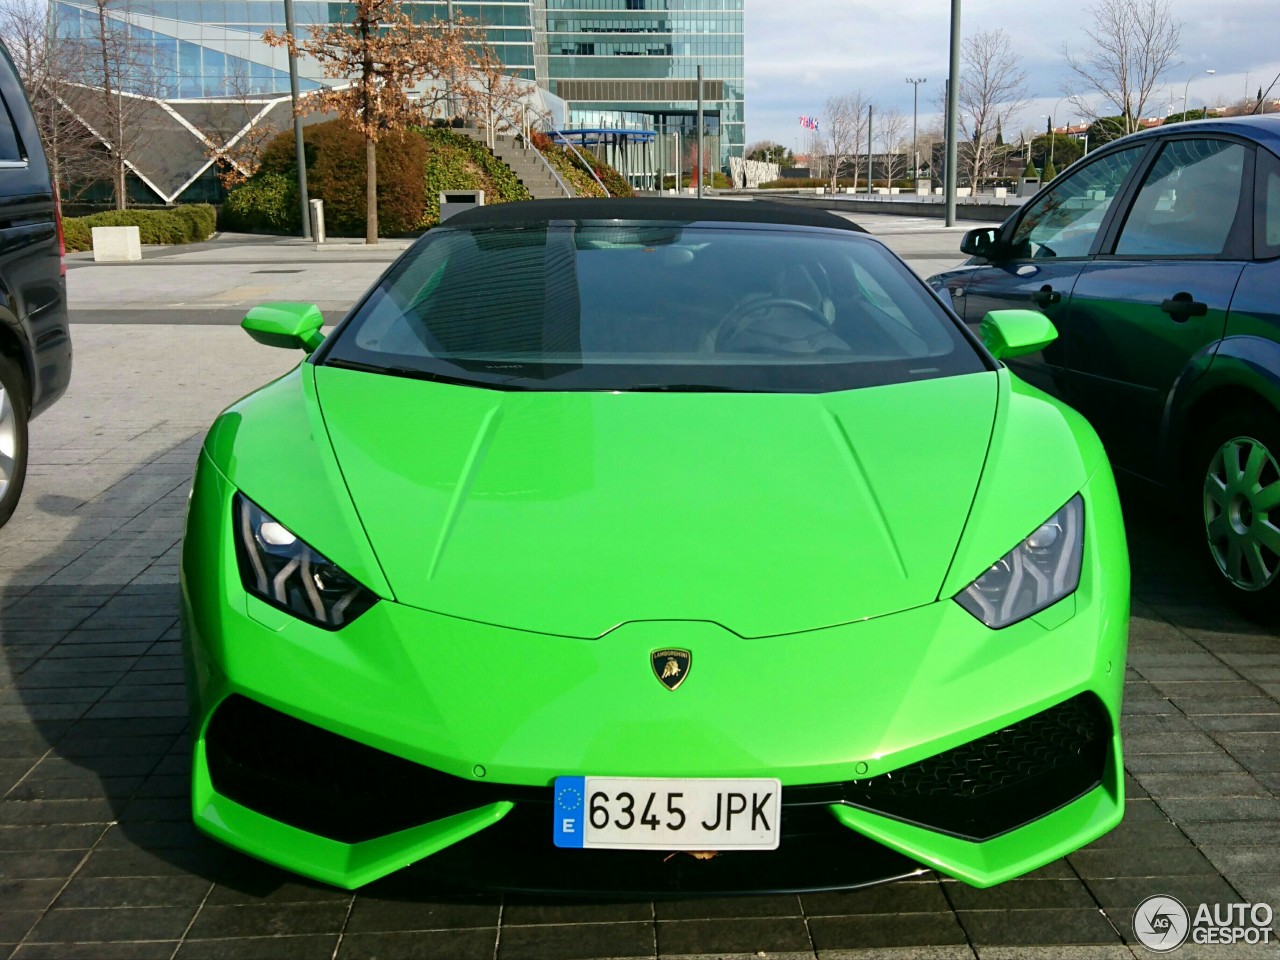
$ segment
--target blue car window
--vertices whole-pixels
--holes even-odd
[[[1223,255],[1240,211],[1242,182],[1247,148],[1241,144],[1222,140],[1190,139],[1172,141],[1166,145],[1143,183],[1120,235],[1116,250],[1117,255],[1202,257]]]
[[[1032,201],[1016,227],[1012,240],[1015,256],[1022,258],[1066,258],[1087,256],[1108,210],[1132,169],[1147,148],[1143,145],[1120,150],[1100,158],[1073,174]]]
[[[1256,197],[1257,206],[1256,227],[1256,249],[1258,258],[1269,258],[1280,257],[1280,159],[1266,150],[1259,149]]]

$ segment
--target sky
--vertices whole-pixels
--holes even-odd
[[[858,91],[868,94],[879,110],[896,109],[906,117],[909,136],[913,91],[906,78],[927,78],[920,88],[920,128],[938,121],[949,56],[950,0],[901,0],[868,4],[851,0],[745,0],[746,142],[771,139],[795,150],[806,143],[798,118],[805,113],[821,118],[827,97]],[[1270,85],[1280,72],[1280,4],[1274,0],[1172,0],[1172,15],[1183,23],[1180,53],[1160,85],[1157,103],[1145,111],[1150,116],[1166,114],[1172,93],[1177,113],[1187,79],[1191,108],[1235,102]],[[1055,116],[1058,127],[1080,116],[1065,97],[1070,77],[1063,49],[1085,50],[1089,3],[1072,0],[1016,2],[1009,0],[962,0],[962,33],[1001,28],[1009,35],[1028,79],[1028,102],[1014,131],[1005,130],[1007,140],[1025,129],[1044,130],[1044,117]],[[1280,82],[1271,96],[1280,97]]]

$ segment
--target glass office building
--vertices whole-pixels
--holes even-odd
[[[719,138],[722,164],[730,156],[742,156],[744,143],[743,0],[545,0],[548,67],[545,81],[550,91],[569,103],[570,126],[594,126],[611,111],[640,112],[653,116],[658,130],[694,132],[696,111],[696,69],[701,64],[704,76],[704,111],[708,135]]]
[[[283,49],[268,47],[261,39],[265,29],[284,30],[282,0],[123,0],[107,7],[112,19],[125,22],[137,47],[149,54],[139,65],[138,85],[147,93],[169,98],[194,98],[287,93],[289,89],[287,55]],[[484,24],[489,41],[514,74],[528,80],[536,80],[534,7],[532,0],[452,4],[456,13]],[[54,15],[60,31],[66,36],[96,35],[98,9],[92,0],[54,0]],[[311,24],[343,21],[344,4],[294,0],[294,14],[300,35]],[[450,5],[446,0],[412,0],[404,5],[417,19],[445,18]],[[313,89],[327,82],[317,62],[305,57],[299,63],[302,89]]]
[[[568,128],[635,129],[638,117],[679,144],[661,170],[690,169],[687,153],[695,128],[697,65],[703,65],[708,166],[719,167],[743,151],[743,0],[404,0],[410,15],[422,21],[446,18],[451,11],[483,24],[488,40],[513,74],[529,83],[530,98]],[[289,90],[287,52],[262,42],[264,30],[284,31],[283,0],[111,0],[105,11],[116,27],[129,31],[133,76],[126,75],[124,89],[170,104],[164,109],[189,127],[191,105],[177,110],[176,103],[223,98],[286,96]],[[52,0],[52,15],[62,35],[92,38],[98,33],[98,9],[93,0]],[[349,17],[344,3],[294,0],[294,14],[300,35],[312,24],[342,23]],[[304,57],[298,63],[303,92],[331,83],[314,60]]]

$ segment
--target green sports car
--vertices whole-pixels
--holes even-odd
[[[993,312],[977,337],[883,245],[837,215],[771,204],[684,200],[576,200],[507,204],[461,213],[413,244],[328,338],[317,308],[291,303],[255,307],[243,325],[259,342],[308,351],[299,367],[227,409],[212,426],[198,461],[181,561],[184,642],[194,714],[193,816],[202,831],[257,858],[350,889],[407,866],[457,886],[601,893],[794,890],[851,887],[933,869],[982,887],[1010,879],[1074,850],[1116,826],[1124,810],[1119,720],[1128,626],[1129,566],[1113,475],[1095,433],[1077,413],[1013,377],[1000,359],[1038,350],[1056,334],[1040,313]]]

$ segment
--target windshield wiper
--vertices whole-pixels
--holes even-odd
[[[323,365],[352,370],[447,384],[517,390],[527,388],[514,385],[513,381],[522,378],[508,377],[493,381],[487,381],[453,376],[432,371],[395,365],[374,364],[337,357],[325,358]]]
[[[748,389],[722,385],[691,383],[652,383],[640,384],[623,388],[615,388],[622,392],[678,392],[701,393],[746,393],[767,392],[771,391]]]

